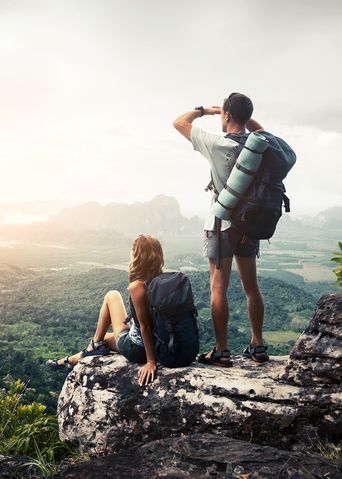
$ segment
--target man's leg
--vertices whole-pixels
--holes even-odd
[[[216,268],[215,260],[209,260],[211,276],[211,306],[212,318],[216,342],[216,351],[221,352],[228,349],[227,331],[228,327],[229,309],[227,297],[227,291],[230,275],[232,262],[232,258],[222,258],[220,269]]]
[[[264,305],[262,296],[258,284],[256,270],[256,257],[248,257],[236,256],[236,262],[241,281],[247,300],[248,313],[252,330],[251,345],[254,347],[263,345],[262,338],[262,329],[264,317]]]

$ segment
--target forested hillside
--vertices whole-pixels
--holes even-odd
[[[117,288],[127,300],[127,272],[109,268],[98,268],[87,271],[63,270],[58,271],[36,272],[3,264],[1,270],[0,321],[1,328],[0,345],[0,377],[4,378],[8,374],[28,382],[31,397],[53,408],[64,378],[63,373],[52,373],[43,366],[47,358],[57,358],[79,350],[87,345],[89,338],[93,333],[99,309],[106,291]],[[293,342],[310,318],[315,301],[312,295],[297,287],[279,280],[260,277],[260,282],[266,305],[265,336],[271,354],[282,354],[288,352]],[[244,296],[237,275],[233,273],[229,291],[229,298],[231,311],[230,330],[230,349],[237,354],[249,343],[249,327]],[[213,340],[209,305],[210,297],[208,272],[194,272],[189,274],[192,282],[196,304],[199,312],[199,325],[202,351],[211,347]]]

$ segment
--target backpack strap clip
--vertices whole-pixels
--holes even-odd
[[[214,190],[214,184],[212,179],[204,189],[206,192]]]
[[[211,191],[213,191],[216,197],[217,196],[220,194],[215,186],[213,179],[212,172],[211,173],[211,180],[205,189],[206,192]]]

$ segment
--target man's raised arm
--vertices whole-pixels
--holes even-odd
[[[262,126],[262,125],[252,118],[246,123],[246,126],[249,132],[253,132],[261,130],[265,130],[264,129]]]
[[[210,115],[221,114],[221,107],[214,106],[209,108],[198,107],[192,111],[185,113],[176,118],[177,119],[173,122],[173,126],[186,138],[190,141],[191,137],[192,122],[197,118],[199,118],[205,115]]]

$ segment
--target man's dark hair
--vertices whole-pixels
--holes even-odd
[[[238,93],[233,93],[224,101],[223,108],[224,112],[229,112],[236,123],[240,124],[244,124],[251,118],[253,111],[253,104],[251,100],[246,95]]]

